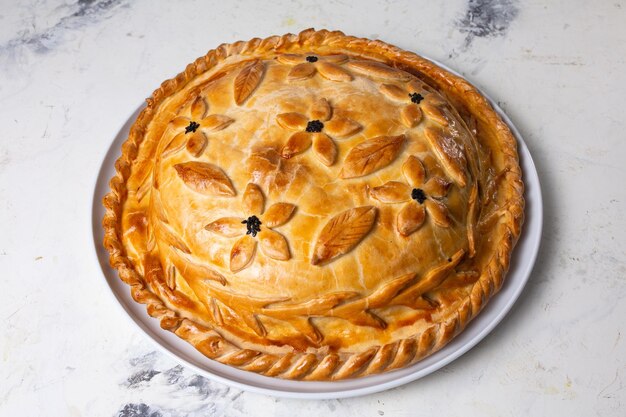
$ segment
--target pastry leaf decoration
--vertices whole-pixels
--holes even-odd
[[[325,263],[348,252],[356,246],[367,234],[373,226],[376,216],[376,208],[373,206],[364,206],[349,209],[333,217],[322,230],[314,248],[311,264],[314,265]]]
[[[379,62],[369,61],[355,61],[350,61],[345,65],[349,68],[360,73],[386,80],[390,80],[405,81],[410,79],[410,75],[407,73],[391,67]]]
[[[207,163],[196,161],[192,161],[173,165],[178,175],[185,184],[194,191],[211,196],[234,196],[236,193],[230,180],[226,174],[217,166]]]
[[[390,164],[396,157],[400,151],[405,139],[405,135],[397,136],[379,136],[365,141],[352,148],[347,155],[341,172],[340,177],[344,179],[353,178],[364,176],[369,174]]]
[[[256,315],[251,312],[245,311],[240,311],[237,315],[244,321],[247,326],[260,336],[267,336],[267,331],[265,327]]]
[[[167,225],[162,222],[156,222],[155,232],[157,239],[164,242],[171,247],[179,250],[184,253],[189,254],[191,253],[191,251],[184,241],[173,232]]]
[[[173,265],[171,265],[166,269],[165,276],[166,283],[171,290],[175,290],[176,288],[176,267]]]
[[[249,97],[258,86],[263,76],[265,68],[264,64],[257,59],[242,69],[235,79],[234,84],[234,98],[237,105],[242,105]]]
[[[231,249],[230,258],[230,268],[233,273],[237,272],[245,268],[253,260],[256,250],[257,241],[247,234],[237,240]]]
[[[202,131],[193,133],[186,143],[186,147],[190,154],[196,157],[199,157],[205,149],[208,143],[207,137]]]
[[[467,161],[464,150],[461,145],[456,142],[449,131],[429,127],[424,130],[425,136],[434,153],[443,166],[448,175],[461,187],[467,186],[467,177],[466,173]]]

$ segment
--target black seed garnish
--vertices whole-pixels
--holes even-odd
[[[423,190],[418,188],[414,188],[411,193],[411,198],[421,204],[426,200],[426,195]]]
[[[307,62],[313,63],[317,61],[318,61],[318,57],[314,56],[307,56],[306,59]]]
[[[448,258],[447,261],[450,262],[453,260],[450,258]]]
[[[321,121],[317,120],[312,120],[307,123],[306,130],[306,132],[321,132],[324,126],[324,125]]]
[[[243,222],[241,223],[246,224],[247,230],[246,234],[251,234],[254,238],[257,234],[257,233],[261,231],[260,227],[262,223],[259,218],[253,215],[247,218],[249,219],[241,221]]]
[[[194,132],[195,134],[196,130],[200,127],[200,124],[194,121],[190,121],[190,123],[185,129],[185,134],[192,132]]]
[[[421,94],[417,93],[410,93],[409,96],[411,101],[416,104],[419,104],[424,98]]]

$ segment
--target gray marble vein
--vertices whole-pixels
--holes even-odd
[[[164,417],[160,411],[151,409],[149,406],[143,403],[128,403],[121,409],[117,415],[119,417]]]
[[[519,11],[517,0],[469,0],[463,17],[454,23],[460,32],[466,35],[464,42],[463,49],[468,49],[476,38],[491,38],[505,35],[509,27],[518,15]]]
[[[70,30],[78,30],[85,26],[93,24],[110,17],[118,9],[122,6],[128,6],[128,0],[79,0],[75,3],[61,6],[61,16],[56,23],[38,30],[30,30],[24,27],[17,30],[16,35],[0,45],[0,56],[9,57],[13,56],[20,48],[25,47],[34,52],[40,54],[49,52],[59,45],[62,41],[65,31]]]
[[[121,404],[116,416],[123,417],[177,417],[188,416],[192,417],[222,415],[226,409],[236,412],[242,392],[211,381],[169,361],[156,351],[150,351],[131,357],[127,363],[127,377],[119,383],[120,387],[134,392],[132,398],[141,398],[143,393],[158,391],[162,393],[161,400],[150,402],[142,402],[134,401]]]

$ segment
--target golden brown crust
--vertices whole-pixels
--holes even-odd
[[[306,30],[298,35],[284,35],[219,46],[156,89],[132,127],[116,165],[117,175],[110,180],[111,192],[105,196],[104,244],[110,254],[110,263],[129,286],[134,300],[147,305],[147,312],[208,357],[253,372],[290,379],[331,380],[368,375],[406,366],[440,349],[465,327],[501,286],[523,221],[523,186],[514,136],[487,101],[472,85],[418,56],[379,41],[349,37],[340,32]],[[429,121],[422,133],[438,163],[404,154],[405,135],[381,135],[363,139],[346,154],[343,166],[337,166],[337,138],[361,133],[363,128],[349,113],[339,114],[329,103],[315,102],[307,111],[319,120],[327,120],[332,134],[315,133],[309,136],[293,133],[282,158],[297,156],[311,146],[316,159],[346,181],[354,181],[387,166],[426,164],[428,174],[406,174],[393,180],[401,185],[379,183],[370,200],[328,216],[320,224],[315,240],[310,242],[310,268],[323,268],[326,263],[346,262],[344,254],[367,245],[361,241],[377,223],[407,237],[430,218],[429,226],[449,230],[453,214],[435,195],[446,195],[452,211],[460,207],[467,215],[465,244],[421,273],[399,273],[365,291],[337,290],[304,299],[290,299],[277,295],[258,299],[230,289],[229,274],[247,268],[258,249],[260,260],[273,259],[284,262],[298,255],[274,226],[290,222],[298,208],[267,204],[262,190],[254,184],[234,184],[219,166],[206,162],[179,162],[172,170],[193,192],[236,200],[273,226],[259,232],[260,250],[252,240],[241,238],[229,249],[231,265],[209,267],[189,260],[195,246],[186,243],[162,200],[170,178],[154,166],[184,146],[191,155],[200,155],[211,141],[211,133],[184,142],[180,134],[167,143],[154,139],[180,120],[161,126],[153,121],[175,94],[182,91],[192,100],[191,113],[209,133],[228,128],[233,121],[228,115],[214,115],[197,96],[202,87],[234,75],[232,99],[237,106],[250,106],[269,71],[266,56],[278,56],[280,64],[290,67],[286,78],[298,82],[318,77],[341,84],[365,76],[380,81],[381,93],[396,100],[403,94],[397,83],[414,83],[414,88],[422,88],[426,97],[418,108],[409,102],[398,112],[400,124],[409,129]],[[341,329],[367,329],[382,338],[368,344],[355,335],[342,346],[340,338],[331,336],[334,321],[341,321]],[[422,187],[431,195],[422,207],[413,201],[394,203],[400,189]],[[281,129],[300,129],[301,116],[283,115],[276,120]],[[258,154],[255,167],[281,157],[277,154]],[[228,231],[228,219],[217,223],[202,225],[213,231]],[[124,235],[130,231],[151,237],[125,244]],[[289,334],[277,344],[273,335],[288,322]],[[123,211],[130,195],[134,208],[148,206],[150,210]],[[317,62],[302,61],[303,52],[319,53]],[[397,208],[398,218],[388,218],[387,202]],[[204,280],[179,280],[177,270]],[[449,137],[450,128],[472,133]],[[212,294],[208,301],[198,299],[197,294]],[[246,323],[239,330],[228,323]],[[221,72],[211,75],[211,69],[220,66]]]

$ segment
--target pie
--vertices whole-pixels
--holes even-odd
[[[147,313],[207,357],[243,370],[285,379],[334,380],[366,376],[408,366],[442,348],[475,317],[502,285],[524,219],[523,185],[514,136],[482,94],[471,84],[417,55],[380,41],[349,37],[338,31],[310,31],[222,45],[187,66],[185,70],[156,89],[130,130],[105,199],[104,244],[121,279],[129,285],[133,299],[147,306]]]

